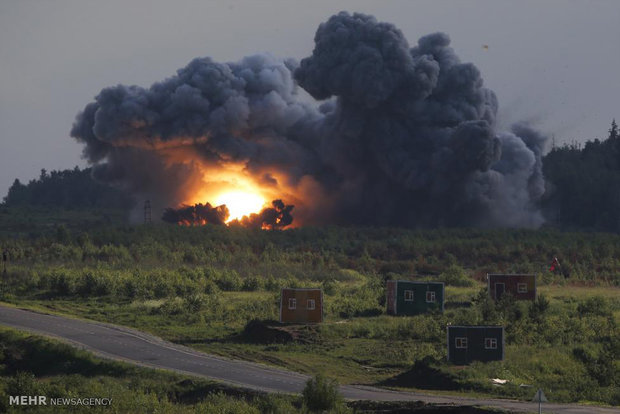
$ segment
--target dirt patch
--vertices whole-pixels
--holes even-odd
[[[414,366],[409,370],[395,376],[384,381],[382,385],[392,386],[409,387],[431,390],[455,390],[459,388],[459,384],[453,376],[440,370],[439,368],[435,367],[433,362],[427,359],[423,359],[415,362]]]

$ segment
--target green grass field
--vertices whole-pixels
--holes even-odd
[[[29,232],[1,236],[0,245],[9,251],[11,258],[1,283],[0,300],[5,303],[133,327],[206,352],[270,364],[309,374],[323,373],[345,383],[377,384],[396,388],[531,399],[531,389],[520,384],[543,388],[550,401],[620,404],[620,337],[618,322],[620,311],[620,237],[611,234],[569,233],[550,230],[417,230],[358,228],[304,228],[278,232],[209,226],[203,227],[98,225],[95,218],[88,227],[57,225],[34,226]],[[280,287],[323,287],[325,295],[325,322],[304,335],[304,340],[271,345],[243,333],[250,320],[277,320]],[[500,324],[506,327],[506,361],[457,367],[446,363],[446,324]],[[385,281],[391,279],[439,280],[447,283],[445,312],[408,317],[385,316]],[[538,275],[538,293],[547,299],[533,304],[508,300],[495,305],[484,292],[486,272],[530,272]],[[563,267],[563,274],[548,273],[549,259],[558,255]],[[491,378],[508,379],[506,386],[493,386]],[[66,211],[60,217],[72,217]]]

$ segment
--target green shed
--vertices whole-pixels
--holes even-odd
[[[464,365],[476,361],[488,362],[489,361],[504,360],[504,354],[505,342],[504,328],[501,326],[447,326],[447,360],[458,365]]]
[[[398,315],[415,315],[435,310],[444,311],[444,283],[438,282],[402,281],[397,281],[387,281],[386,287],[387,309],[387,314]]]

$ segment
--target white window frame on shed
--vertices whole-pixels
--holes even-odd
[[[414,302],[414,290],[405,290],[404,293],[404,301],[407,302]]]
[[[427,291],[426,294],[426,302],[429,303],[435,303],[436,301],[436,292],[432,291]],[[429,297],[429,293],[430,295],[430,300]]]
[[[497,338],[487,337],[485,339],[485,349],[497,349]]]
[[[288,301],[288,309],[291,310],[295,310],[296,308],[296,298],[289,298]]]
[[[517,293],[527,293],[528,291],[527,287],[527,283],[518,283],[517,286]]]
[[[315,299],[307,299],[307,310],[315,310],[316,308]]]
[[[468,345],[468,342],[467,337],[456,337],[455,340],[455,348],[458,349],[467,349]]]

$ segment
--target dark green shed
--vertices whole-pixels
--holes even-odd
[[[435,310],[443,311],[444,307],[444,283],[440,282],[400,281],[387,281],[386,289],[387,305],[387,310],[388,314],[397,315],[415,315]]]
[[[504,328],[501,326],[448,326],[447,331],[447,339],[448,361],[458,365],[470,364],[473,361],[481,361],[486,362],[504,359]]]

